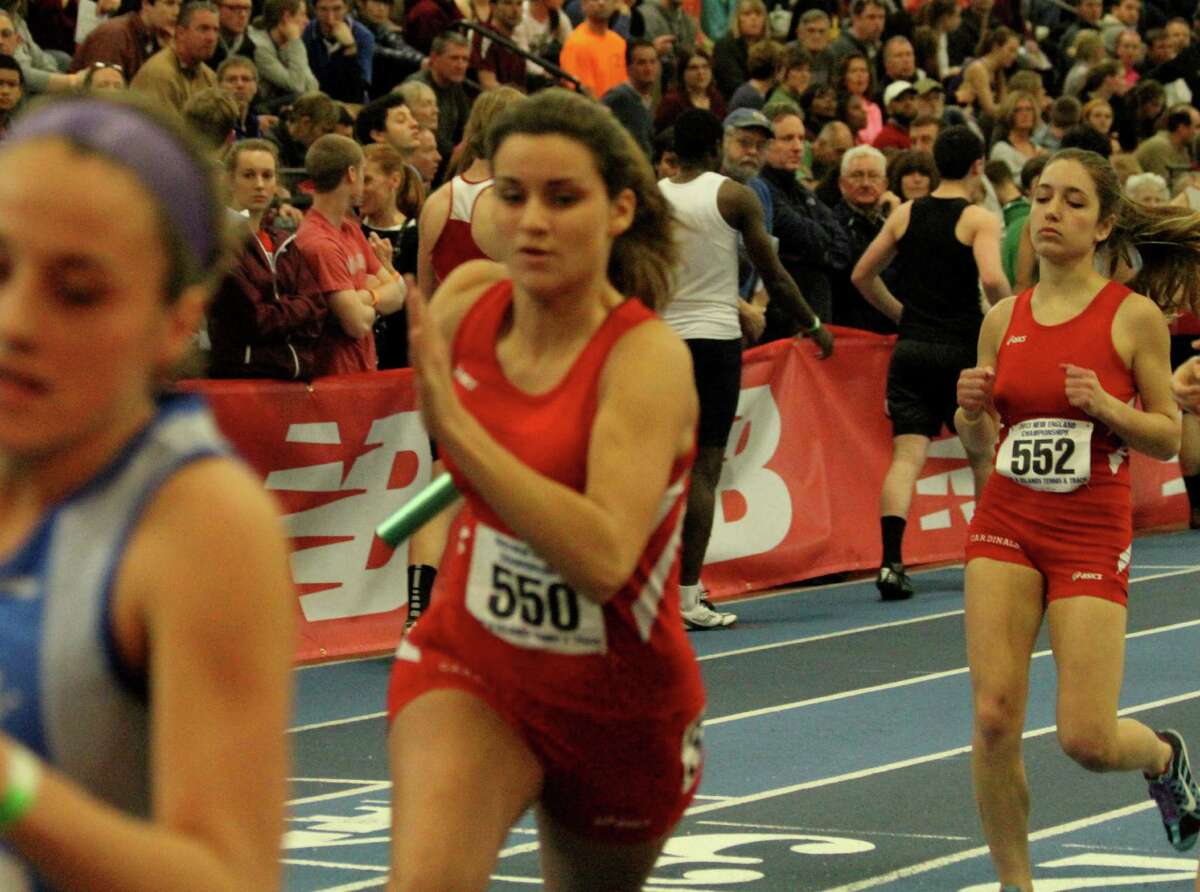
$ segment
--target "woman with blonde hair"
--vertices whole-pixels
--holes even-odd
[[[485,214],[476,214],[477,206],[492,187],[491,168],[488,149],[488,130],[496,118],[509,106],[526,98],[524,94],[514,88],[505,86],[482,94],[476,99],[464,128],[463,138],[450,165],[450,180],[433,192],[425,202],[420,215],[420,252],[418,262],[418,284],[424,294],[429,296],[454,267],[467,260],[483,257],[500,258],[500,247],[488,226]]]
[[[738,0],[728,33],[716,41],[713,47],[712,61],[716,86],[727,101],[736,89],[748,79],[748,61],[750,47],[754,44],[770,38],[766,5],[760,0]]]

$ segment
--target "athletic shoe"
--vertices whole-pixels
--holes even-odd
[[[911,598],[914,592],[911,582],[902,565],[896,564],[885,564],[880,567],[876,582],[882,600],[887,601],[905,600]]]
[[[734,614],[715,610],[707,599],[702,599],[694,608],[682,610],[683,623],[685,630],[698,630],[721,629],[730,627],[736,623],[738,617]]]
[[[1173,753],[1169,768],[1159,777],[1147,777],[1149,795],[1158,804],[1169,841],[1177,851],[1187,851],[1194,846],[1200,833],[1200,790],[1192,775],[1186,746],[1181,735],[1177,731],[1166,729],[1157,732],[1159,738],[1171,746]]]

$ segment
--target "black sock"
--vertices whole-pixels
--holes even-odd
[[[408,592],[410,605],[415,602],[419,605],[419,611],[423,613],[429,607],[432,588],[437,574],[437,568],[423,564],[421,565],[409,565],[408,570]]]
[[[902,542],[906,526],[906,519],[903,517],[886,515],[881,517],[881,526],[883,553],[882,562],[886,564],[897,565],[902,564]]]
[[[1200,474],[1183,478],[1190,506],[1193,511],[1200,507]]]

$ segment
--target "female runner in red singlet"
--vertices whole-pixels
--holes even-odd
[[[1182,737],[1117,715],[1123,663],[1131,521],[1128,449],[1166,460],[1178,451],[1181,425],[1171,390],[1165,310],[1194,305],[1199,290],[1194,275],[1200,216],[1133,206],[1123,199],[1110,164],[1089,151],[1063,150],[1048,163],[1034,193],[1029,227],[1039,260],[1039,285],[996,305],[986,317],[980,333],[978,366],[960,375],[957,427],[969,454],[995,454],[995,467],[971,523],[966,552],[966,631],[974,700],[973,777],[985,835],[1003,888],[1032,890],[1028,845],[1028,791],[1020,752],[1032,646],[1045,616],[1058,672],[1057,733],[1064,752],[1091,771],[1142,770],[1160,807],[1170,842],[1181,851],[1195,843],[1199,792],[1191,778]],[[1111,257],[1124,257],[1130,246],[1140,248],[1145,264],[1133,283],[1158,298],[1162,306],[1095,271],[1094,256],[1102,242]]]
[[[647,307],[666,303],[674,254],[670,216],[647,161],[630,137],[600,105],[556,88],[509,109],[493,128],[497,226],[512,249],[506,266],[476,260],[453,272],[429,307],[412,302],[410,334],[423,414],[466,501],[451,530],[431,609],[399,647],[389,690],[394,821],[393,890],[483,890],[510,826],[531,806],[536,808],[545,885],[549,889],[638,890],[697,787],[700,767],[701,680],[682,626],[678,593],[679,539],[699,408],[683,343]]]

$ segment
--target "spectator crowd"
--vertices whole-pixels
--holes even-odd
[[[132,89],[187,120],[206,138],[227,180],[230,211],[248,223],[242,252],[209,313],[212,376],[300,378],[405,365],[403,314],[392,316],[435,248],[422,237],[449,230],[467,191],[478,197],[481,184],[461,177],[458,198],[445,191],[436,203],[441,218],[424,225],[421,208],[456,176],[485,162],[485,140],[468,133],[484,97],[501,93],[508,100],[553,85],[570,85],[609,107],[665,178],[677,171],[672,126],[687,110],[706,109],[724,123],[720,173],[754,188],[782,262],[822,321],[887,334],[896,327],[856,289],[850,273],[893,209],[938,188],[933,142],[945,127],[964,123],[984,141],[989,162],[973,198],[1003,224],[1003,263],[1014,290],[1032,283],[1033,262],[1021,239],[1030,188],[1049,153],[1066,145],[1091,149],[1110,159],[1133,201],[1200,208],[1200,178],[1196,169],[1200,58],[1195,0],[906,0],[624,0],[234,0],[101,0],[84,15],[77,0],[1,0],[0,5],[0,132],[35,94]],[[797,321],[766,303],[764,341],[796,334]],[[742,297],[761,296],[756,274],[743,257]]]

